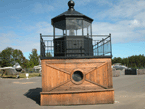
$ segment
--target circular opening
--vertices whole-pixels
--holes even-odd
[[[79,71],[75,71],[72,76],[72,77],[75,82],[78,82],[82,80],[83,78],[83,73]]]

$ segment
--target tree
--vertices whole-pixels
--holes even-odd
[[[49,53],[46,53],[46,57],[52,57],[52,55],[49,51]]]
[[[16,64],[17,61],[20,65],[22,65],[23,61],[23,56],[24,58],[22,51],[17,49],[16,48],[13,52],[13,58]]]
[[[25,68],[29,68],[29,60],[24,57],[23,58],[23,62],[22,67]]]
[[[122,65],[124,65],[128,66],[129,62],[128,58],[123,58],[122,61]]]
[[[32,54],[29,54],[29,60],[30,58],[29,65],[31,67],[33,67],[39,65],[39,57],[37,53],[37,49],[32,49]]]
[[[33,61],[29,61],[28,63],[28,67],[31,68],[32,68],[37,65],[34,65],[34,62]]]
[[[119,57],[114,57],[112,60],[112,64],[117,63],[122,63],[122,59]]]
[[[12,47],[7,47],[7,48],[3,50],[0,54],[0,59],[1,63],[0,61],[0,66],[2,67],[13,66],[17,61],[21,66],[23,63],[23,54],[21,50],[10,48]]]
[[[0,51],[0,68],[2,64],[2,55]]]
[[[134,56],[129,56],[131,57],[121,59],[120,57],[118,58],[114,57],[112,60],[112,64],[117,63],[121,63],[122,65],[126,65],[127,67],[134,68],[145,68],[145,56],[144,55],[140,55],[136,56],[138,55],[132,55]]]
[[[1,60],[1,66],[0,64],[1,67],[12,66],[13,62],[14,62],[13,58],[13,54],[12,56],[14,49],[10,47],[7,47],[7,48],[3,50],[0,54]]]

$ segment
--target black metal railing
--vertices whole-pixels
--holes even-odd
[[[110,35],[105,38],[101,38],[103,39],[99,41],[94,40],[95,44],[93,45],[94,49],[93,47],[94,53],[94,55],[99,56],[103,56],[108,55],[112,56],[112,52],[111,39],[111,34],[108,34]]]
[[[66,36],[64,37],[59,35],[55,35],[55,39],[53,39],[53,35],[44,35],[40,34],[40,57],[42,58],[46,58],[63,57],[61,58],[66,57],[87,57],[104,56],[112,56],[111,36],[111,34],[107,35],[93,35],[92,38],[87,38],[87,36]],[[70,37],[70,39],[66,39],[69,37]]]

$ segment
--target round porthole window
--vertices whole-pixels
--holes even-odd
[[[83,80],[83,73],[80,71],[75,71],[72,75],[72,79],[76,82],[81,82],[79,81]]]

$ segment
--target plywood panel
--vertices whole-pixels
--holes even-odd
[[[47,73],[47,72],[45,68],[46,68],[45,60],[43,60],[41,61],[42,69],[42,91],[44,92],[47,86],[48,85],[49,85],[47,82],[47,76],[48,78]]]
[[[81,62],[76,63],[76,62],[69,63],[63,62],[65,63],[61,63],[53,64],[55,63],[51,64],[50,62],[48,63],[46,62],[48,66],[49,66],[56,69],[60,69],[64,71],[67,71],[68,73],[74,69],[76,68],[80,68],[81,69],[86,73],[92,70],[96,67],[101,65],[101,64],[105,62],[103,62],[95,63],[97,62],[91,63],[92,62],[88,63],[81,63],[83,62],[79,63]]]
[[[67,94],[69,93],[63,94],[45,94],[41,93],[41,104],[42,106],[49,105],[65,105],[80,104],[95,104],[114,103],[114,91],[105,91],[103,92],[94,92],[78,93],[71,93]]]
[[[43,79],[43,84],[45,84],[45,88],[44,86],[43,88],[44,91],[48,91],[53,88],[69,80],[70,80],[70,75],[60,71],[52,68],[48,66],[47,65],[45,69],[49,72],[46,72],[45,76],[46,75]]]
[[[113,88],[112,73],[112,71],[111,64],[112,66],[111,60],[110,58],[108,61],[108,88]]]
[[[108,77],[108,71],[107,67],[108,69],[108,64],[106,64],[105,66],[104,64],[103,71],[103,86],[109,87],[108,86],[108,82],[109,84]]]
[[[91,72],[86,75],[86,79],[87,79],[93,82],[97,83],[106,87],[108,87],[108,81],[109,83],[108,78],[108,74],[107,70],[108,72],[107,67],[108,67],[107,64],[108,63],[104,64],[98,68],[97,68]]]
[[[75,84],[70,81],[70,82],[67,83],[63,85],[52,90],[51,92],[65,91],[72,91],[85,90],[92,90],[103,89],[105,89],[99,86],[94,84],[87,81],[84,81],[82,84],[78,85]]]

